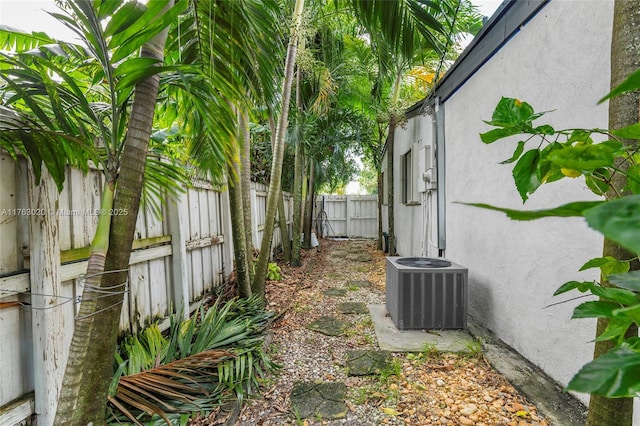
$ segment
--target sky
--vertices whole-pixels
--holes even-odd
[[[490,17],[497,8],[502,4],[503,0],[472,0],[472,3],[477,6],[480,12],[485,16]]]
[[[44,30],[47,34],[55,38],[73,41],[74,35],[65,26],[58,22],[42,10],[56,11],[57,9],[53,0],[0,0],[0,25],[6,25],[23,30],[34,31],[40,31]],[[472,0],[473,4],[477,5],[481,13],[486,16],[490,16],[502,2],[502,0]]]
[[[4,25],[27,31],[43,31],[54,38],[74,41],[74,34],[63,25],[46,13],[43,9],[55,12],[59,11],[53,0],[0,0],[0,25]]]

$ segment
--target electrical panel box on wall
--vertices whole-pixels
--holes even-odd
[[[420,192],[425,192],[437,189],[437,176],[433,149],[431,145],[426,145],[420,149],[419,160],[419,168],[420,172],[418,188]]]

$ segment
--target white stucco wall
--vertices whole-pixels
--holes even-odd
[[[394,179],[397,183],[394,192],[396,245],[397,253],[402,256],[420,256],[437,257],[438,253],[437,247],[432,243],[437,242],[437,228],[435,220],[436,211],[435,192],[417,192],[416,197],[417,204],[405,204],[401,202],[400,175],[401,170],[400,157],[413,148],[412,155],[417,156],[422,154],[421,149],[427,145],[433,146],[433,122],[430,115],[420,115],[419,117],[409,120],[404,124],[396,129],[394,147]],[[413,170],[413,185],[419,186],[422,178],[422,167],[418,167],[419,171]],[[418,159],[414,159],[414,166],[421,166],[423,162]]]
[[[504,207],[523,208],[522,201],[514,186],[511,173],[513,166],[496,164],[511,157],[518,138],[513,138],[487,146],[482,143],[477,134],[490,129],[482,120],[488,120],[501,96],[514,97],[530,103],[536,111],[556,110],[543,118],[556,128],[607,127],[607,105],[596,105],[598,100],[608,92],[612,9],[613,1],[552,1],[456,93],[445,103],[446,125],[447,257],[468,267],[470,272],[470,314],[496,333],[502,339],[564,385],[592,355],[595,321],[569,319],[576,302],[546,307],[564,299],[551,294],[564,282],[575,279],[597,279],[595,272],[576,272],[585,261],[601,254],[602,238],[588,228],[582,219],[546,219],[530,222],[513,222],[501,214],[465,206],[453,202],[483,202]],[[544,208],[593,197],[581,179],[563,181],[541,187],[523,207],[529,209]]]
[[[577,272],[587,260],[601,255],[602,238],[579,218],[563,219],[550,218],[529,222],[513,222],[500,213],[462,205],[457,202],[481,202],[509,208],[541,209],[576,201],[596,198],[585,186],[584,179],[566,180],[543,186],[523,205],[512,179],[513,165],[497,164],[511,156],[518,140],[513,138],[486,145],[480,141],[479,134],[491,129],[482,120],[489,120],[501,96],[514,97],[528,102],[538,111],[555,110],[540,120],[539,124],[548,123],[556,128],[607,127],[607,104],[597,105],[598,100],[609,90],[609,64],[613,0],[580,1],[553,0],[544,8],[452,96],[445,101],[446,189],[446,257],[469,268],[469,314],[560,383],[566,385],[571,378],[592,356],[595,320],[570,320],[573,309],[580,301],[548,306],[577,295],[553,298],[552,293],[565,281],[598,279],[596,271]],[[423,208],[402,206],[397,195],[395,220],[399,254],[414,256],[421,255],[423,237],[414,231],[423,219]],[[419,116],[410,120],[406,129],[397,129],[395,152],[396,188],[398,188],[399,156],[406,151],[415,137],[415,128],[431,129],[431,116]],[[634,421],[640,424],[640,407],[636,401]],[[425,142],[431,137],[430,133],[422,137]],[[437,250],[428,252],[429,256],[437,255]],[[586,403],[587,395],[578,395]]]

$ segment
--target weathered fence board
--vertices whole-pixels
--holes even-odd
[[[16,241],[17,233],[17,217],[8,213],[16,209],[16,198],[15,194],[16,182],[16,163],[7,155],[0,153],[0,181],[3,187],[0,193],[0,241],[5,242],[12,241]],[[16,244],[3,244],[0,244],[0,274],[3,274],[18,270],[18,248]]]
[[[77,170],[68,170],[64,189],[59,195],[49,179],[45,182],[55,198],[45,204],[42,195],[34,192],[31,200],[27,193],[34,190],[36,184],[28,182],[26,162],[17,163],[5,153],[0,152],[0,242],[0,346],[0,375],[4,378],[0,390],[0,424],[11,424],[22,421],[37,411],[39,424],[51,424],[57,390],[66,360],[66,353],[73,331],[74,317],[78,311],[89,248],[97,224],[103,180],[100,170],[92,170],[86,175]],[[121,330],[134,332],[155,320],[165,318],[173,312],[187,313],[206,292],[216,292],[234,269],[230,233],[228,193],[218,191],[210,182],[199,180],[176,199],[165,200],[160,217],[155,215],[148,209],[142,208],[137,219],[135,237],[128,275],[129,291],[125,296],[120,322]],[[252,188],[253,198],[256,248],[260,246],[264,224],[267,187],[253,183]],[[47,210],[46,214],[34,215],[32,210],[38,206]],[[49,244],[48,251],[42,245],[48,238],[56,238],[55,244]],[[274,231],[274,245],[280,244],[280,235],[277,227]],[[288,196],[286,210],[290,219],[291,201]]]
[[[22,333],[23,329],[23,309],[17,305],[12,307],[8,307],[0,310],[0,346],[0,350],[2,354],[2,386],[0,386],[0,401],[7,402],[14,400],[30,390],[25,385],[24,381],[26,373],[25,369],[24,360],[27,355],[24,348],[15,342],[21,342],[25,340],[26,336]],[[18,302],[17,297],[13,296],[8,298],[3,299],[3,303],[9,304]]]

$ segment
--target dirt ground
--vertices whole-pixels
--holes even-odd
[[[483,356],[480,342],[464,354],[440,353],[429,347],[418,353],[394,353],[389,367],[371,376],[349,376],[344,364],[350,350],[378,350],[371,319],[368,314],[343,314],[338,308],[341,303],[385,303],[385,255],[376,249],[372,241],[347,241],[321,240],[321,249],[303,252],[303,267],[294,268],[281,264],[284,279],[267,283],[268,308],[279,315],[269,331],[270,351],[275,361],[283,367],[276,374],[264,381],[261,393],[245,403],[240,411],[230,416],[221,412],[191,420],[190,426],[229,424],[244,426],[295,425],[373,425],[465,425],[488,426],[500,425],[517,426],[534,425],[545,426],[550,424],[505,378],[494,370]],[[291,390],[296,382],[340,382],[346,385],[344,417],[338,418],[324,418],[318,414],[303,419],[291,406]],[[328,336],[308,329],[310,323],[326,315],[346,322],[349,326],[341,336]],[[363,287],[352,283],[371,283]]]

